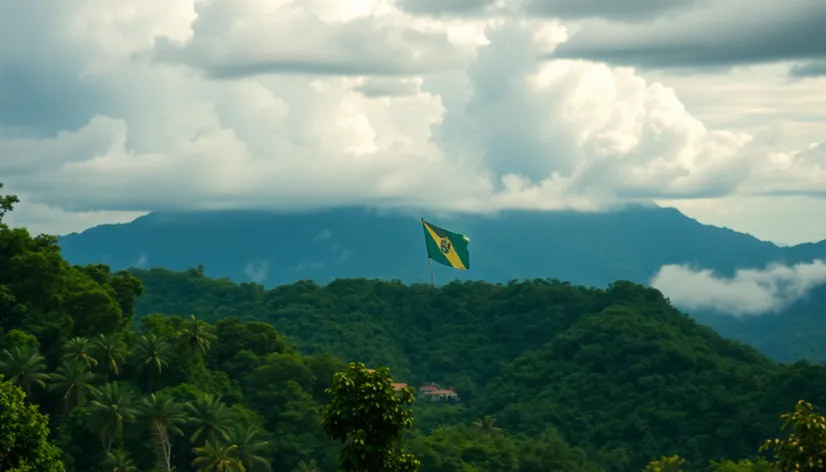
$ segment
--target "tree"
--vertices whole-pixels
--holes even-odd
[[[100,437],[107,455],[111,453],[113,442],[121,440],[125,423],[134,421],[137,415],[137,398],[134,392],[128,388],[122,388],[120,384],[116,382],[104,385],[90,406],[93,426]]]
[[[140,338],[138,341],[134,354],[137,361],[146,371],[148,378],[150,392],[153,384],[153,375],[159,375],[163,372],[163,367],[167,366],[172,353],[171,345],[164,339],[150,332]]]
[[[49,376],[45,371],[44,357],[40,355],[37,348],[27,345],[13,347],[11,350],[4,350],[0,356],[0,374],[6,377],[9,381],[22,388],[27,397],[31,395],[32,388],[36,385],[44,389]]]
[[[98,360],[93,356],[93,346],[89,339],[84,337],[73,337],[64,343],[64,352],[63,359],[70,360],[76,360],[84,362],[87,366],[90,369],[98,364]]]
[[[301,461],[298,466],[293,472],[320,472],[317,462],[314,458],[308,462]]]
[[[182,405],[174,400],[171,396],[163,394],[152,394],[147,398],[145,398],[141,406],[141,413],[148,426],[157,458],[157,465],[159,470],[166,472],[172,471],[171,452],[173,437],[182,434],[180,426],[187,421]]]
[[[652,461],[645,467],[644,472],[682,472],[682,468],[685,463],[684,459],[677,455],[672,456],[664,456],[657,460]]]
[[[419,461],[399,448],[404,430],[413,428],[413,415],[408,406],[414,402],[413,390],[407,387],[398,392],[393,387],[389,369],[384,366],[374,371],[366,369],[363,363],[349,363],[348,370],[334,374],[333,386],[326,391],[333,397],[331,403],[323,408],[321,420],[325,434],[332,439],[342,441],[344,444],[339,456],[340,470],[347,472],[376,472],[380,471],[405,472],[417,471],[421,465]]]
[[[190,315],[190,319],[186,324],[184,329],[180,334],[179,340],[186,351],[193,355],[206,355],[209,351],[211,347],[211,343],[215,341],[215,337],[211,332],[211,327],[206,323],[197,319],[194,315]]]
[[[107,472],[133,472],[137,471],[137,467],[136,467],[126,451],[119,449],[107,453],[106,459],[104,463],[104,470]]]
[[[184,405],[189,417],[189,421],[196,429],[189,440],[193,443],[197,443],[203,440],[204,442],[215,441],[219,438],[225,441],[228,437],[228,432],[235,424],[235,417],[232,410],[225,405],[220,398],[209,394],[201,394],[193,403]]]
[[[55,373],[51,374],[52,383],[51,390],[56,391],[62,394],[64,409],[64,414],[68,414],[74,407],[86,405],[89,397],[97,393],[97,389],[93,384],[97,380],[97,376],[88,370],[87,366],[83,361],[71,359],[64,362]]]
[[[229,442],[238,446],[238,455],[245,467],[250,471],[261,470],[270,470],[271,466],[266,457],[266,451],[270,444],[269,442],[264,440],[262,431],[255,427],[246,427],[239,424],[229,432]]]
[[[238,453],[238,446],[234,445],[226,445],[210,440],[204,446],[192,448],[196,457],[191,464],[196,467],[196,472],[246,472],[246,469],[237,455]]]
[[[0,224],[4,223],[3,222],[3,218],[5,214],[12,211],[14,204],[19,203],[19,199],[14,195],[0,195]],[[3,184],[4,183],[0,182],[0,189],[3,189]]]
[[[95,357],[99,360],[104,373],[104,378],[107,382],[110,375],[118,376],[120,373],[120,364],[123,363],[127,355],[127,351],[126,346],[118,336],[101,334],[93,341],[93,350]]]
[[[489,416],[485,416],[477,420],[472,424],[483,434],[487,436],[499,436],[503,433],[502,429],[495,426],[496,418]]]
[[[784,439],[777,438],[768,440],[760,447],[760,451],[771,451],[774,457],[776,467],[780,472],[798,471],[807,472],[822,471],[826,462],[826,420],[811,403],[800,400],[796,405],[793,412],[783,414],[780,418],[784,419],[781,430],[791,429],[789,436]]]
[[[42,472],[65,472],[64,463],[60,459],[60,450],[47,440],[49,433],[47,417],[39,412],[36,406],[26,404],[25,395],[22,389],[0,378],[0,470]]]
[[[763,458],[758,458],[760,459],[752,460],[744,459],[736,462],[732,461],[712,461],[709,468],[709,472],[772,472],[773,465]]]

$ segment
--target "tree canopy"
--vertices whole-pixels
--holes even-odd
[[[105,265],[71,266],[61,257],[56,238],[1,223],[17,199],[0,196],[0,372],[4,377],[0,394],[0,471],[226,471],[309,470],[462,472],[619,472],[676,468],[686,471],[754,472],[811,459],[817,468],[824,439],[816,430],[824,423],[814,408],[826,396],[826,367],[803,362],[792,365],[774,364],[753,349],[725,339],[673,308],[658,291],[621,281],[604,290],[578,287],[556,280],[534,280],[495,285],[478,282],[451,283],[441,288],[362,279],[338,280],[323,287],[306,281],[272,289],[207,278],[202,270],[113,271]],[[786,420],[790,432],[757,457],[760,444],[777,435],[781,413],[806,398]]]

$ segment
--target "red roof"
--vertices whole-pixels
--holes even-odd
[[[456,395],[456,392],[452,390],[446,389],[438,389],[436,390],[428,391],[427,394],[434,395],[448,395],[448,396],[452,395]]]

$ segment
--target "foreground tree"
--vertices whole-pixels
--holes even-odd
[[[383,367],[374,371],[368,369],[361,363],[350,363],[347,371],[334,374],[332,387],[325,391],[333,397],[331,403],[322,410],[321,420],[325,434],[332,439],[342,441],[344,444],[339,456],[340,470],[344,472],[413,472],[419,469],[420,463],[417,459],[399,448],[404,430],[412,428],[413,417],[409,407],[414,401],[413,391],[409,387],[397,392],[393,387],[389,369]]]
[[[793,412],[780,415],[783,420],[782,430],[792,429],[789,435],[786,439],[775,438],[767,441],[761,446],[760,451],[771,451],[775,459],[775,469],[781,472],[801,471],[805,472],[824,471],[826,462],[826,420],[811,403],[800,400],[796,405]]]
[[[26,404],[24,391],[10,382],[3,381],[0,377],[0,471],[53,472],[65,472],[64,464],[60,459],[60,450],[47,440],[49,433],[47,417],[39,412],[36,406]]]

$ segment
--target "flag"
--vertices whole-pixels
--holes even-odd
[[[470,268],[469,254],[468,249],[469,238],[467,236],[449,231],[426,222],[422,220],[425,235],[428,258],[435,262],[461,270],[466,270]]]

